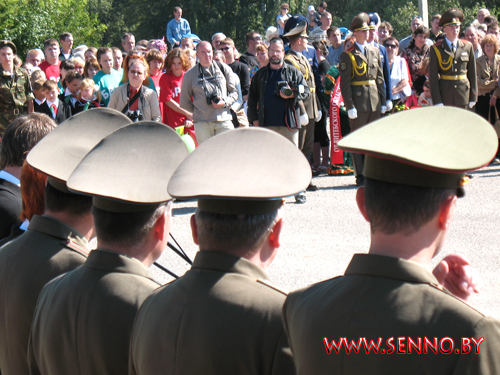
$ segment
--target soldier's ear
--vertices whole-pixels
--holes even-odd
[[[356,193],[356,201],[359,209],[362,215],[368,223],[369,222],[370,222],[366,209],[364,187],[359,187]]]
[[[280,246],[280,238],[281,232],[283,225],[283,218],[279,218],[273,226],[270,235],[269,233],[268,241],[271,247],[274,248],[279,248]]]
[[[196,218],[194,214],[193,214],[190,219],[190,223],[192,234],[193,242],[197,245],[199,245],[198,236],[198,231],[197,227]]]

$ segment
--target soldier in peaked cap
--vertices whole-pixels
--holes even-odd
[[[338,144],[343,150],[366,153],[365,186],[358,189],[356,198],[361,214],[371,225],[371,242],[369,253],[354,255],[344,275],[292,293],[286,300],[283,312],[284,322],[299,374],[393,374],[496,374],[500,372],[498,349],[500,342],[500,322],[484,315],[444,288],[436,275],[447,285],[455,276],[468,285],[457,295],[465,299],[474,287],[474,281],[467,276],[463,260],[458,256],[447,256],[441,265],[454,270],[449,274],[439,274],[439,267],[432,273],[428,270],[432,258],[439,252],[451,222],[457,197],[463,196],[467,179],[465,172],[485,166],[494,156],[497,145],[496,134],[487,122],[472,112],[460,109],[428,107],[384,118],[347,136]],[[365,344],[349,355],[338,339],[343,338],[356,344],[365,338]],[[468,338],[471,350],[463,346],[462,337]],[[369,355],[368,346],[371,339],[375,345]],[[460,284],[449,284],[454,288]]]
[[[99,109],[78,114],[55,128],[36,145],[27,157],[27,161],[30,165],[48,176],[48,181],[45,191],[45,212],[43,216],[34,216],[26,232],[0,249],[0,367],[3,375],[28,373],[27,354],[29,334],[36,305],[40,292],[45,284],[54,278],[81,266],[87,258],[89,252],[88,241],[93,235],[94,230],[91,212],[92,201],[90,197],[71,193],[66,188],[67,179],[86,154],[106,135],[126,124],[132,123],[125,115],[110,109]]]
[[[311,179],[311,172],[308,162],[297,148],[283,136],[266,129],[244,127],[211,139],[194,151],[180,166],[169,183],[168,192],[175,197],[198,197],[198,209],[191,219],[193,238],[199,249],[191,269],[181,278],[161,288],[145,301],[137,317],[132,335],[129,374],[284,374],[295,374],[295,369],[281,320],[281,310],[286,294],[269,283],[265,269],[271,264],[277,253],[283,223],[280,211],[284,197],[293,195],[305,188]],[[228,173],[223,161],[230,157],[238,172]]]
[[[17,51],[15,44],[10,41],[2,40],[0,42],[0,140],[8,125],[19,115],[33,113],[33,102],[34,96],[31,86],[28,72],[24,69],[15,67],[13,62]]]
[[[351,131],[354,131],[379,118],[386,109],[386,96],[382,63],[379,49],[368,43],[370,17],[365,13],[361,13],[354,18],[350,27],[354,34],[356,41],[350,49],[341,53],[339,68],[341,80],[340,85],[343,98],[349,116]],[[362,185],[364,180],[363,175],[364,156],[359,154],[353,154],[353,161],[357,184]]]
[[[135,316],[144,299],[158,286],[147,269],[162,253],[167,244],[171,218],[171,198],[167,191],[167,182],[175,169],[188,154],[187,147],[175,131],[168,127],[154,122],[139,122],[122,128],[104,138],[79,164],[68,180],[68,189],[93,196],[93,214],[98,245],[91,253],[82,267],[48,283],[41,292],[33,320],[28,352],[30,374],[127,374],[130,334]]]
[[[438,42],[430,50],[429,78],[431,86],[432,102],[436,105],[440,106],[444,105],[464,108],[473,107],[477,101],[478,93],[474,49],[471,43],[459,40],[460,26],[464,18],[462,11],[458,9],[450,9],[443,14],[439,23],[446,37]]]

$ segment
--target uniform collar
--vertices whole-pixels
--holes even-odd
[[[84,265],[86,267],[110,272],[127,273],[146,278],[156,282],[151,274],[145,266],[137,259],[115,252],[102,249],[97,249],[92,251]]]
[[[440,285],[432,273],[422,266],[417,263],[403,259],[369,254],[355,254],[346,270],[345,275],[363,275],[387,278],[416,283],[423,283],[435,285]]]
[[[193,269],[197,268],[208,269],[229,273],[238,273],[257,279],[269,280],[267,273],[261,268],[249,260],[229,254],[215,251],[199,251],[196,256],[192,267]]]
[[[45,215],[41,216],[35,215],[32,219],[27,229],[47,234],[53,237],[59,238],[66,241],[74,242],[88,250],[88,242],[85,237],[72,227],[54,218]]]

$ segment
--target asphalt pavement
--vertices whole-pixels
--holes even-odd
[[[271,281],[278,287],[290,291],[343,274],[353,254],[367,252],[370,240],[369,224],[364,220],[357,208],[355,200],[356,185],[353,176],[320,176],[313,179],[320,188],[317,192],[307,192],[307,204],[295,204],[293,198],[288,199],[283,209],[284,223],[281,245],[278,255],[268,271]],[[445,256],[452,253],[458,253],[469,259],[475,271],[483,281],[481,293],[473,296],[469,302],[472,306],[484,313],[500,319],[500,212],[500,165],[494,165],[472,173],[473,177],[466,188],[466,196],[458,201],[451,228],[443,248],[434,261],[434,265]],[[174,202],[174,215],[171,233],[192,260],[198,250],[192,240],[189,219],[196,209],[196,201]],[[189,269],[189,265],[168,249],[158,261],[180,275]],[[151,269],[157,279],[163,283],[169,282],[173,279],[153,266]]]

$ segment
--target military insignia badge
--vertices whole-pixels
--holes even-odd
[[[340,68],[341,70],[345,70],[346,68],[346,64],[345,63],[341,63],[340,66]]]

